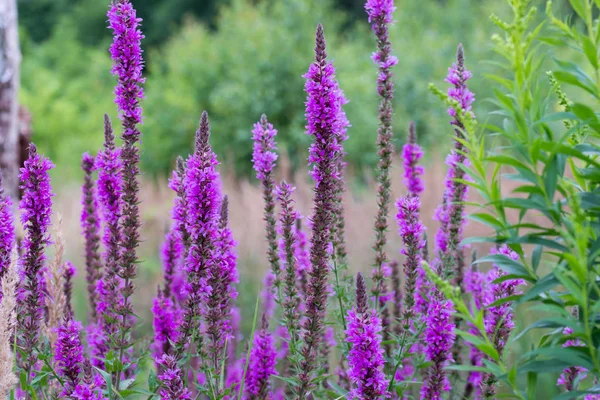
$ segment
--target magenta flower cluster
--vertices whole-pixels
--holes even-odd
[[[348,328],[346,332],[346,341],[352,345],[348,355],[349,373],[350,378],[357,387],[350,392],[350,398],[361,399],[372,399],[389,398],[388,386],[389,382],[384,373],[385,360],[383,354],[381,333],[382,329],[381,320],[374,309],[370,309],[363,312],[357,309],[353,309],[348,312]]]
[[[144,92],[141,86],[146,80],[142,75],[144,64],[142,54],[141,41],[144,37],[139,27],[141,20],[136,15],[136,11],[128,0],[117,0],[111,7],[108,13],[109,28],[113,31],[114,40],[110,48],[110,53],[114,63],[111,73],[118,77],[118,84],[115,89],[115,102],[118,108],[120,117],[124,120],[131,120],[138,124],[142,122],[142,109],[138,101],[144,98]],[[124,133],[125,136],[138,134],[130,125]]]
[[[263,124],[261,122],[257,122],[252,130],[254,143],[252,160],[256,174],[256,178],[261,181],[266,180],[266,175],[273,171],[277,158],[275,136],[277,135],[277,131],[272,124],[267,122]],[[266,117],[262,118],[266,121]]]

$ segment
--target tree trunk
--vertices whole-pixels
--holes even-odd
[[[18,96],[20,77],[20,67],[21,55],[19,47],[17,7],[17,0],[0,0],[0,167],[3,177],[3,184],[5,191],[14,201],[18,201],[18,173],[19,169],[18,142],[19,131]]]

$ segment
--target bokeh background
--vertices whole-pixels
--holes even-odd
[[[311,140],[304,132],[304,74],[313,59],[314,31],[318,22],[324,23],[329,55],[337,68],[340,84],[351,102],[345,108],[352,125],[346,145],[348,163],[346,206],[348,238],[352,271],[369,271],[372,260],[372,221],[376,211],[374,173],[378,99],[375,88],[376,68],[369,57],[376,46],[361,0],[132,0],[143,22],[146,69],[142,155],[142,205],[143,225],[136,306],[142,322],[141,331],[151,331],[150,303],[161,278],[158,250],[169,222],[172,194],[165,184],[177,156],[189,154],[200,113],[206,108],[212,120],[212,143],[220,159],[225,190],[230,196],[232,227],[238,243],[240,277],[240,302],[247,330],[266,267],[261,194],[251,167],[251,127],[264,112],[277,128],[280,157],[277,175],[298,185],[298,205],[304,215],[310,214],[312,188],[306,172],[307,148]],[[55,191],[55,210],[63,215],[63,232],[67,240],[67,256],[79,269],[75,307],[78,318],[85,320],[87,305],[83,282],[83,248],[79,225],[81,172],[79,166],[82,152],[95,152],[101,147],[103,113],[116,119],[108,47],[112,37],[106,27],[107,0],[19,0],[20,37],[23,56],[20,101],[30,115],[34,143],[58,165],[52,174]],[[397,0],[396,23],[391,30],[392,51],[401,60],[395,69],[394,138],[398,151],[402,146],[409,120],[417,123],[419,142],[425,149],[426,187],[422,213],[431,237],[437,227],[432,214],[441,200],[445,170],[444,159],[449,149],[452,131],[445,108],[428,90],[429,81],[443,88],[448,66],[453,62],[458,42],[465,46],[468,67],[475,73],[470,85],[477,98],[475,112],[487,123],[490,104],[484,100],[492,94],[486,73],[491,67],[487,61],[494,59],[490,37],[498,31],[488,19],[491,13],[506,17],[510,12],[507,2],[498,0]],[[403,194],[401,159],[394,157],[393,188],[395,198]],[[392,215],[388,255],[399,258],[400,243]],[[567,0],[557,0],[554,5],[557,15],[572,16]],[[466,233],[481,235],[483,227],[471,223]],[[539,18],[543,17],[544,0],[533,1],[540,7]],[[527,312],[520,311],[521,318],[527,318]]]

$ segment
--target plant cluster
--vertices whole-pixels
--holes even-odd
[[[505,33],[495,37],[496,49],[506,60],[502,74],[487,77],[497,84],[494,103],[505,120],[501,126],[477,124],[463,45],[458,46],[455,61],[448,70],[446,91],[430,87],[446,103],[453,143],[448,155],[444,194],[435,216],[439,223],[430,251],[421,214],[424,171],[416,126],[411,123],[402,153],[406,193],[396,200],[396,224],[403,243],[400,262],[384,250],[389,233],[390,179],[393,152],[392,100],[394,93],[392,67],[403,62],[393,55],[389,32],[395,10],[394,0],[366,0],[365,8],[377,43],[372,58],[378,69],[375,87],[380,98],[378,137],[378,212],[374,219],[374,261],[371,282],[360,273],[350,277],[346,250],[343,199],[348,120],[344,108],[348,101],[337,80],[335,64],[328,58],[324,26],[317,25],[314,58],[305,75],[306,134],[311,138],[308,162],[314,186],[313,209],[306,225],[294,205],[294,186],[276,180],[277,131],[264,114],[253,128],[253,165],[263,190],[268,272],[261,297],[257,296],[252,333],[245,339],[240,331],[240,309],[236,307],[238,276],[235,238],[229,226],[228,199],[221,186],[218,157],[212,148],[209,113],[202,112],[192,154],[179,159],[168,186],[175,192],[171,226],[162,247],[163,279],[153,302],[154,336],[147,352],[134,335],[137,319],[132,303],[139,260],[139,145],[144,93],[141,21],[129,0],[118,0],[109,7],[108,18],[114,41],[110,49],[116,83],[115,94],[123,144],[117,148],[110,119],[105,116],[103,148],[94,156],[83,154],[82,222],[90,313],[87,327],[76,320],[71,307],[73,266],[63,261],[64,243],[59,231],[54,234],[55,257],[48,263],[44,253],[51,243],[52,190],[48,172],[55,166],[32,145],[20,178],[24,195],[18,206],[25,236],[17,248],[11,200],[0,191],[0,396],[7,398],[119,399],[140,396],[165,399],[406,399],[496,398],[502,391],[519,399],[537,399],[539,375],[559,372],[560,398],[599,398],[598,313],[598,198],[600,121],[591,106],[570,101],[560,84],[582,88],[592,102],[600,99],[599,24],[592,19],[599,0],[570,0],[585,25],[573,28],[555,17],[548,3],[549,36],[541,37],[542,24],[530,29],[535,13],[528,0],[509,0],[514,20],[491,19]],[[541,43],[566,44],[585,56],[593,75],[577,64],[556,60],[559,68],[542,81],[538,73],[543,63]],[[464,239],[469,190],[474,188],[482,198],[471,218],[494,229],[495,235]],[[538,344],[514,358],[509,351],[519,338],[536,329],[546,329]],[[526,304],[544,313],[526,327],[515,327],[515,305]],[[488,255],[468,263],[468,244],[485,241],[495,244]],[[504,197],[500,186],[514,181],[513,197]],[[562,110],[556,112],[549,107],[552,96],[557,96]],[[492,264],[487,272],[479,267],[482,263]]]

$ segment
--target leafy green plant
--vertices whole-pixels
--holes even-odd
[[[594,109],[599,98],[598,52],[600,33],[595,15],[600,2],[588,0],[571,0],[570,4],[584,23],[569,25],[553,15],[550,2],[547,7],[547,21],[534,25],[536,8],[527,0],[508,0],[514,15],[510,23],[492,15],[492,20],[503,34],[494,36],[495,50],[504,60],[488,78],[496,84],[491,102],[495,108],[492,113],[501,117],[500,124],[466,125],[465,148],[472,165],[464,169],[473,180],[466,182],[478,191],[485,203],[471,218],[494,229],[493,238],[470,238],[469,242],[491,242],[496,245],[506,244],[519,255],[518,262],[500,254],[481,261],[492,261],[506,273],[500,280],[521,279],[528,283],[528,291],[493,304],[497,305],[511,301],[526,305],[539,316],[523,327],[510,343],[541,329],[543,334],[530,350],[519,355],[514,361],[490,348],[491,339],[485,331],[481,312],[474,313],[464,298],[438,279],[438,283],[455,304],[458,314],[476,327],[481,335],[459,334],[487,355],[484,368],[464,366],[456,368],[484,371],[493,374],[510,388],[514,396],[521,399],[537,399],[537,381],[541,376],[577,367],[587,370],[588,380],[582,372],[569,391],[560,395],[561,400],[598,392],[596,378],[600,374],[598,311],[600,307],[598,281],[599,230],[598,217],[599,148],[600,126]],[[558,54],[558,48],[568,47],[587,61],[582,65],[558,59],[554,60],[555,71],[542,74],[545,53]],[[572,102],[560,87],[562,83],[580,99],[590,99],[590,103]],[[500,188],[510,184],[513,196],[504,197]],[[545,25],[550,30],[551,36],[541,37]],[[551,106],[557,99],[561,110],[557,112]]]

